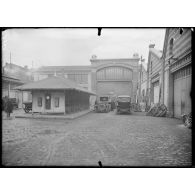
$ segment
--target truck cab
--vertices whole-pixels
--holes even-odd
[[[129,113],[130,115],[131,111],[131,100],[130,96],[126,95],[121,95],[117,97],[116,106],[116,110],[117,108],[116,112],[119,113]]]

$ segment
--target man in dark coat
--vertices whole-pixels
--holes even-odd
[[[7,117],[10,117],[10,113],[14,112],[13,111],[13,106],[12,102],[8,99],[7,100],[5,103],[5,112],[7,113]]]
[[[115,108],[115,103],[113,99],[111,102],[111,110],[114,110]]]

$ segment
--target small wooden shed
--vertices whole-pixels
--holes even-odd
[[[67,114],[74,113],[85,110],[89,109],[90,105],[90,95],[95,95],[95,93],[79,86],[74,82],[68,79],[62,77],[54,76],[45,79],[29,83],[15,88],[16,89],[23,91],[31,91],[32,95],[32,112],[45,113],[62,113]]]

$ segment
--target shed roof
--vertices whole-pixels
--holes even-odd
[[[7,81],[20,84],[24,84],[24,82],[19,79],[15,77],[10,76],[4,73],[2,76],[2,80],[5,81]]]
[[[58,90],[73,89],[84,92],[95,95],[95,93],[86,89],[82,87],[78,86],[78,84],[68,79],[62,77],[56,76],[52,76],[54,77],[49,77],[45,79],[28,83],[14,88],[15,89],[16,89],[24,91],[39,90]]]

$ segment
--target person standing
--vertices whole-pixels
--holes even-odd
[[[13,111],[13,105],[11,101],[9,100],[11,99],[7,99],[7,101],[5,103],[5,111],[7,114],[7,118],[11,117],[10,116],[10,113],[14,112]]]

